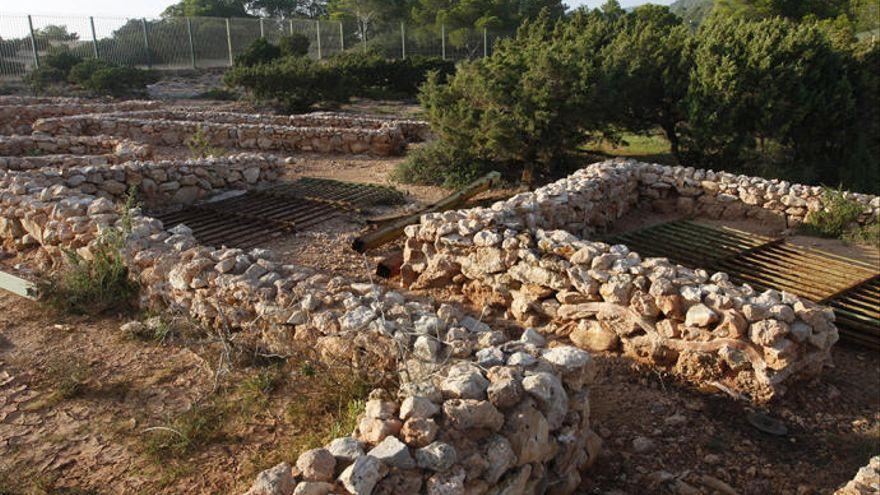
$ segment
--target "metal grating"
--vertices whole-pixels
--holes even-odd
[[[280,197],[293,197],[328,203],[346,210],[360,211],[365,208],[381,205],[395,205],[405,203],[405,196],[395,189],[390,187],[368,184],[346,182],[328,179],[304,177],[292,183],[282,183],[260,190],[264,194],[268,194]]]
[[[153,215],[167,227],[183,224],[192,229],[194,237],[201,243],[206,245],[249,248],[259,245],[282,235],[300,231],[328,220],[340,215],[341,211],[327,204],[299,198],[280,198],[254,191],[239,196],[219,201],[188,206],[180,210],[163,212]]]
[[[625,244],[644,256],[653,257],[665,257],[676,263],[689,267],[726,272],[737,282],[746,283],[761,290],[770,288],[791,293],[834,308],[842,338],[880,349],[880,278],[877,267],[860,261],[842,257],[823,251],[804,248],[787,243],[782,238],[769,238],[725,227],[717,228],[686,221],[675,221],[621,234],[610,238],[608,242]]]

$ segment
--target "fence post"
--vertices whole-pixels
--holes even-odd
[[[187,30],[189,45],[189,51],[191,66],[194,70],[196,67],[194,48],[193,35],[191,22],[191,18],[187,17],[186,20]]]
[[[402,55],[402,59],[406,59],[406,48],[405,27],[405,22],[401,20],[401,37]]]
[[[32,17],[33,16],[29,15],[27,16],[29,25],[30,37],[32,45],[32,53],[35,65],[35,68],[39,69],[40,63],[37,49],[35,36],[33,26]]]
[[[89,18],[92,37],[93,45],[93,52],[96,59],[99,57],[98,46],[97,42],[95,26],[94,22],[94,18],[90,16]]]
[[[367,32],[366,27],[364,27],[362,32],[363,34],[363,40],[362,38],[363,44],[363,52],[366,53],[367,51]]]
[[[263,38],[265,37],[264,30],[264,19],[261,17],[259,20],[260,33],[260,37]]]
[[[294,32],[293,27],[293,23],[291,18],[289,21],[289,34],[292,35],[293,35]]]
[[[321,60],[322,58],[322,48],[321,44],[320,25],[320,21],[316,19],[316,33],[317,47],[317,51],[318,59]]]
[[[445,60],[446,58],[446,44],[445,27],[445,23],[441,25],[441,47],[442,59]]]
[[[151,52],[150,48],[147,27],[147,24],[145,18],[141,19],[145,51],[146,61],[147,67],[150,68],[152,67]]]
[[[230,68],[234,63],[233,47],[232,44],[230,24],[230,19],[226,17],[225,21],[227,40],[228,54]]]
[[[344,29],[343,22],[341,21],[339,22],[340,38],[341,52],[344,52],[345,48],[344,39]]]
[[[487,33],[487,29],[483,27],[483,41],[484,47],[483,54],[484,58],[488,58],[488,54]]]

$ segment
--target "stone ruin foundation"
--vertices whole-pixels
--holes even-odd
[[[601,441],[589,427],[589,389],[596,370],[589,354],[573,346],[554,344],[532,330],[513,335],[495,329],[450,305],[419,301],[378,285],[356,283],[299,266],[278,263],[271,252],[261,249],[245,251],[200,245],[184,225],[167,230],[159,221],[134,210],[124,255],[130,274],[142,284],[141,306],[180,308],[207,325],[228,327],[256,346],[281,354],[305,344],[317,349],[323,360],[392,374],[400,385],[398,391],[373,391],[354,433],[299,456],[296,469],[285,463],[259,475],[251,494],[260,493],[265,484],[303,485],[300,490],[332,489],[352,493],[478,493],[519,492],[574,493],[584,471],[597,457]],[[6,245],[34,249],[45,259],[58,260],[68,248],[87,258],[103,230],[121,224],[118,191],[160,173],[169,179],[193,176],[217,187],[249,187],[272,178],[279,160],[260,155],[243,155],[186,162],[132,162],[117,166],[91,167],[90,187],[96,194],[83,192],[83,170],[0,171],[0,232]]]
[[[111,113],[77,115],[41,119],[33,125],[36,131],[56,135],[87,135],[106,134],[128,138],[157,145],[182,146],[197,132],[202,132],[212,146],[275,151],[362,154],[385,156],[401,154],[409,141],[421,140],[425,133],[426,124],[415,121],[399,121],[321,114],[317,115],[279,116],[179,109],[149,111],[131,111]]]
[[[157,109],[161,107],[162,103],[157,101],[146,101],[138,100],[111,102],[97,102],[91,99],[71,98],[0,96],[0,134],[6,135],[21,134],[30,134],[32,130],[32,124],[42,118],[67,116],[88,113],[95,113]]]
[[[152,146],[125,139],[116,138],[109,136],[64,136],[56,137],[40,134],[0,136],[0,170],[27,170],[50,167],[63,169],[78,166],[98,166],[123,163],[127,161],[149,159],[153,152]]]
[[[771,290],[761,293],[748,286],[731,283],[727,274],[677,266],[662,258],[645,259],[622,244],[613,246],[588,239],[637,206],[664,208],[673,203],[680,211],[724,218],[778,217],[790,225],[800,224],[809,212],[823,209],[821,188],[682,167],[671,167],[627,161],[612,161],[592,165],[560,181],[485,208],[424,215],[420,224],[407,227],[402,273],[404,284],[416,289],[455,286],[478,305],[494,307],[508,317],[591,351],[619,352],[675,374],[695,384],[712,384],[759,402],[768,401],[793,382],[818,375],[830,359],[830,348],[839,338],[832,310],[792,295]],[[880,198],[850,193],[864,208],[862,222],[879,218]]]
[[[278,354],[306,345],[316,349],[322,360],[395,376],[399,389],[373,391],[354,432],[260,474],[249,494],[258,495],[275,486],[299,493],[575,493],[585,471],[596,459],[601,442],[590,426],[590,389],[596,370],[588,350],[615,350],[673,371],[689,381],[718,383],[758,401],[768,400],[798,379],[817,375],[828,361],[837,335],[829,310],[788,295],[731,284],[723,273],[711,274],[641,257],[629,249],[586,240],[638,205],[689,207],[709,215],[778,215],[791,224],[822,207],[819,189],[692,169],[625,162],[594,164],[558,182],[486,208],[427,215],[406,230],[404,281],[413,288],[454,285],[471,298],[498,307],[533,329],[500,331],[453,306],[424,301],[375,284],[357,283],[293,264],[282,264],[266,249],[243,250],[200,245],[186,226],[168,226],[136,209],[130,213],[131,231],[122,252],[131,276],[142,284],[141,306],[182,310],[209,326],[232,329],[244,341]],[[119,203],[132,185],[149,201],[188,203],[227,189],[247,189],[275,181],[284,162],[270,155],[244,153],[221,158],[181,161],[132,161],[119,164],[0,170],[0,238],[8,247],[31,250],[47,261],[58,261],[66,248],[88,258],[102,231],[122,225]],[[210,135],[223,142],[253,144],[234,128],[255,129],[266,139],[283,139],[287,130],[270,116],[242,126],[224,121],[230,114],[201,112],[202,124],[182,114],[156,120],[93,115],[44,119],[36,130],[62,134],[113,135],[160,144],[179,144],[190,125],[208,125]],[[334,133],[372,133],[396,127],[338,120],[339,116],[316,115],[301,118],[337,120]],[[853,196],[865,206],[865,219],[878,216],[878,197]],[[404,129],[392,131],[403,141]]]

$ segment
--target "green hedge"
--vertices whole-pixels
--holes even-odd
[[[235,66],[223,77],[227,85],[241,88],[258,100],[276,102],[286,111],[293,112],[306,111],[319,102],[340,103],[356,96],[414,97],[417,93],[419,86],[425,82],[429,73],[436,72],[442,82],[455,71],[455,63],[434,57],[411,57],[404,60],[390,60],[373,53],[344,53],[319,61],[300,56],[280,56],[265,60],[264,54],[275,52],[265,48],[265,43],[261,43],[258,52],[263,55],[237,59]],[[263,61],[251,63],[258,59]],[[288,46],[287,51],[294,49]]]

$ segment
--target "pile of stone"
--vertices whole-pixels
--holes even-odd
[[[530,330],[513,335],[497,330],[449,305],[413,300],[380,286],[331,277],[309,268],[279,264],[267,250],[244,251],[200,246],[183,224],[168,230],[157,220],[133,210],[124,255],[131,274],[143,285],[142,304],[180,307],[208,325],[223,325],[271,352],[282,354],[306,345],[317,350],[325,361],[394,374],[400,390],[373,392],[355,431],[321,448],[301,454],[295,468],[286,463],[261,474],[250,493],[432,493],[519,493],[523,492],[574,493],[581,480],[581,472],[595,460],[600,442],[589,426],[589,386],[596,372],[589,354],[570,345],[559,345]],[[50,257],[61,257],[61,248],[71,249],[88,258],[100,231],[121,227],[122,215],[114,201],[83,194],[62,185],[41,186],[27,174],[0,172],[0,205],[5,217],[19,218],[18,229],[0,225],[0,234],[19,245],[33,245]]]
[[[837,495],[875,495],[880,494],[880,456],[875,456],[870,459],[869,463],[858,471],[855,477],[844,486],[834,493]]]
[[[154,151],[150,145],[138,143],[130,140],[116,138],[109,136],[63,136],[57,137],[41,134],[0,136],[0,170],[31,170],[45,167],[66,168],[77,166],[98,166],[121,163],[126,161],[149,159]]]
[[[110,213],[117,214],[119,204],[134,187],[139,200],[148,205],[165,206],[170,203],[188,204],[225,190],[250,188],[274,181],[279,175],[283,162],[276,156],[244,153],[217,158],[196,159],[181,161],[133,161],[119,165],[95,167],[75,167],[64,169],[43,169],[26,172],[0,172],[0,212],[3,218],[0,224],[0,236],[21,246],[55,245],[54,238],[67,247],[80,248],[88,245],[102,228],[113,223],[103,215]],[[90,213],[98,215],[97,221],[91,219]]]
[[[10,135],[17,134],[28,134],[32,132],[32,124],[42,118],[68,116],[89,113],[97,113],[156,109],[161,106],[161,102],[136,100],[113,102],[97,102],[93,100],[74,98],[8,97],[0,97],[0,134]]]
[[[379,126],[357,127],[351,120],[331,118],[311,118],[299,123],[300,117],[273,116],[177,109],[164,111],[134,112],[121,112],[110,114],[91,114],[42,119],[34,124],[34,130],[55,135],[83,135],[110,134],[159,145],[183,146],[198,132],[202,133],[212,146],[231,148],[353,154],[367,154],[385,156],[401,154],[406,146],[407,140],[401,127],[391,122],[381,122]],[[327,127],[302,124],[318,122],[325,124],[344,121],[352,127]]]
[[[688,215],[693,214],[726,219],[754,218],[763,220],[782,219],[789,228],[797,227],[813,212],[825,210],[826,192],[824,187],[793,184],[783,180],[755,177],[683,167],[673,167],[654,164],[630,164],[638,168],[639,190],[639,201],[659,211],[675,211]],[[863,210],[858,222],[862,225],[880,220],[880,197],[861,193],[844,192],[845,197],[861,205]]]
[[[639,192],[653,179],[643,177],[659,167],[631,162],[609,162],[592,165],[563,180],[485,208],[424,215],[420,224],[407,227],[402,274],[404,283],[416,289],[456,286],[479,306],[489,307],[545,333],[565,337],[580,347],[593,351],[617,351],[700,384],[710,384],[757,401],[765,401],[783,392],[788,383],[815,376],[830,362],[830,347],[839,339],[832,311],[792,295],[771,290],[763,292],[730,282],[727,275],[677,266],[664,259],[644,259],[621,244],[613,246],[576,237],[572,232],[589,233],[606,227],[640,202]]]

